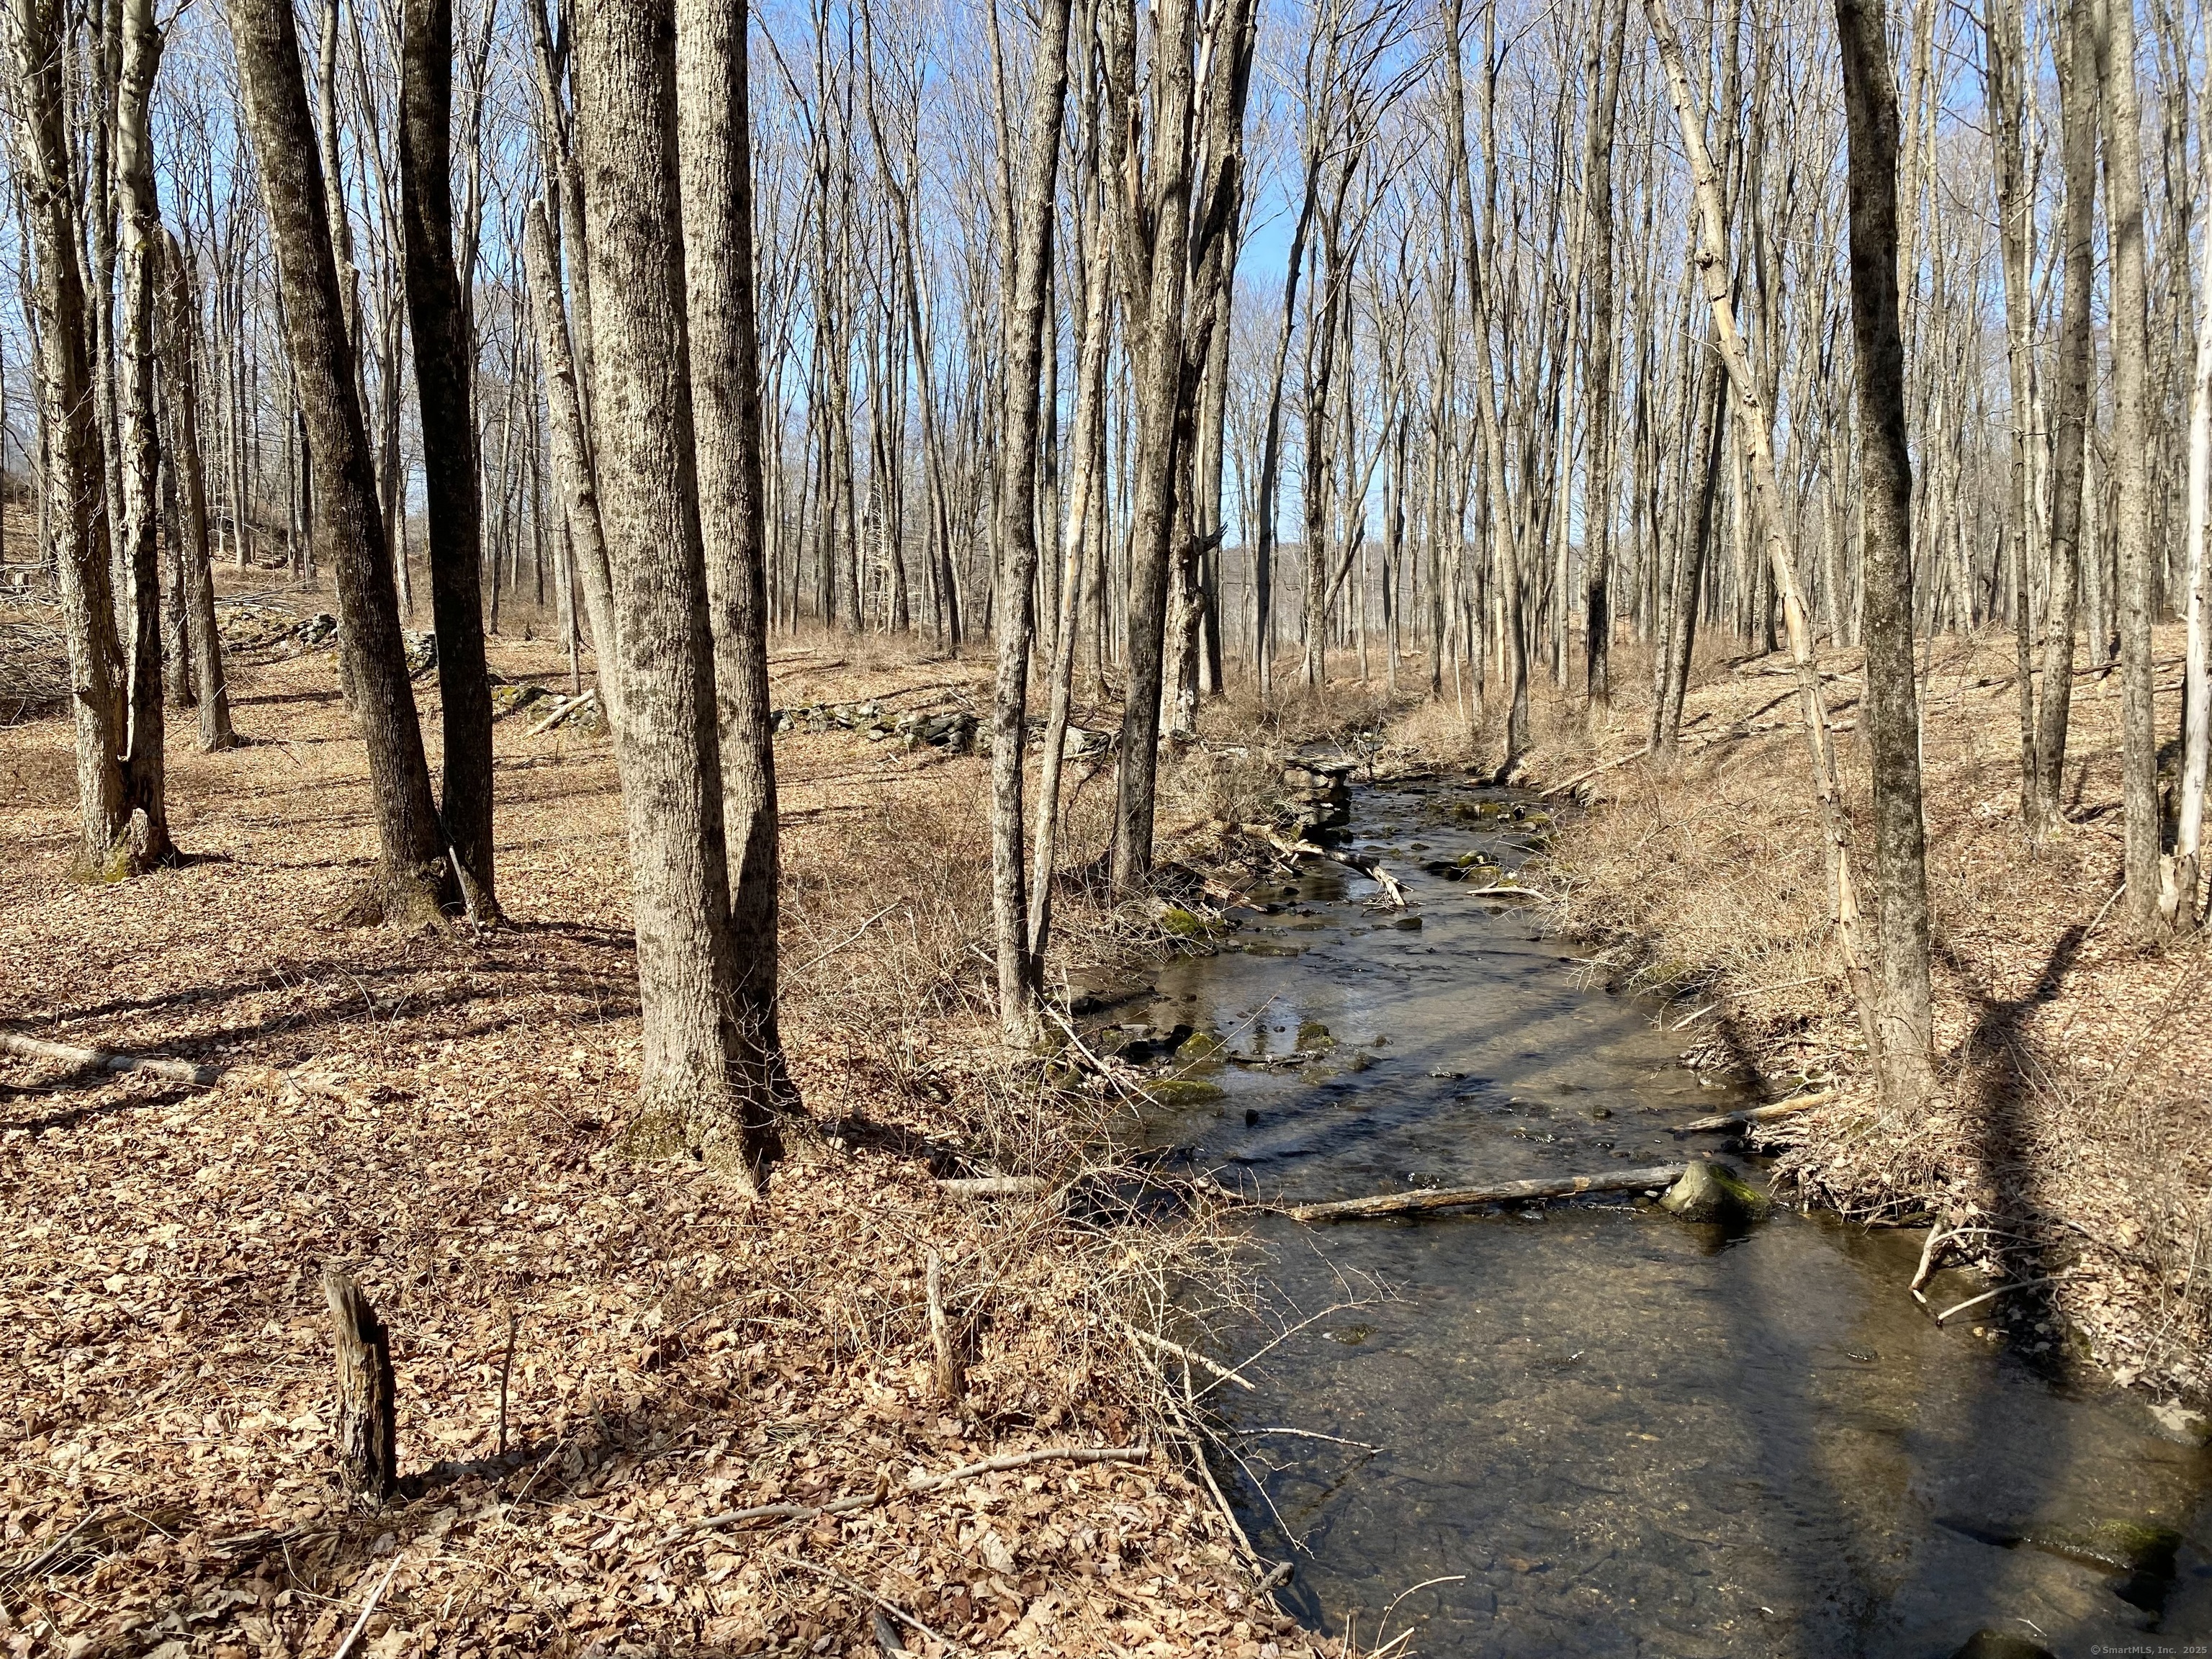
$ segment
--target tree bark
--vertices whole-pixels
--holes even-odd
[[[1613,148],[1620,82],[1626,51],[1626,0],[1607,0],[1602,12],[1608,27],[1594,32],[1585,80],[1594,91],[1587,121],[1584,181],[1589,235],[1586,263],[1590,297],[1590,323],[1587,350],[1588,479],[1584,500],[1585,692],[1590,713],[1601,718],[1608,708],[1611,622],[1609,585],[1613,495],[1615,333],[1613,253]]]
[[[128,722],[123,765],[135,860],[142,868],[174,860],[166,814],[164,690],[162,667],[159,484],[161,447],[155,400],[154,325],[163,244],[155,189],[149,106],[162,46],[151,0],[123,0],[114,149],[118,198],[123,308],[118,355],[121,493],[124,509],[118,562],[128,586]]]
[[[161,311],[162,375],[172,413],[175,471],[178,480],[180,561],[184,573],[187,640],[193,664],[200,750],[209,753],[237,745],[239,739],[233,726],[216,610],[205,483],[199,446],[198,410],[200,341],[196,281],[186,255],[173,236],[167,240]]]
[[[230,0],[229,13],[246,116],[278,266],[288,348],[308,441],[317,534],[336,579],[344,622],[341,649],[359,695],[358,721],[367,751],[381,855],[379,874],[346,915],[411,926],[435,920],[458,895],[447,860],[400,635],[396,595],[343,313],[290,0]]]
[[[2051,514],[2043,664],[2037,720],[2036,799],[2025,823],[2031,841],[2039,843],[2058,823],[2069,718],[2075,640],[2082,567],[2087,423],[2094,367],[2093,319],[2098,90],[2094,42],[2087,0],[2060,12],[2057,51],[2064,198],[2059,228],[2063,282],[2052,410]]]
[[[322,1285],[333,1321],[336,1382],[335,1436],[343,1483],[356,1494],[378,1504],[392,1495],[398,1484],[396,1447],[396,1392],[387,1329],[355,1281],[334,1266],[327,1266],[323,1273]]]
[[[677,70],[690,355],[701,520],[711,623],[734,969],[738,1107],[760,1149],[769,1150],[777,1102],[793,1094],[777,1022],[780,848],[767,651],[767,604],[760,386],[756,313],[747,8],[715,0],[678,0]]]
[[[1005,459],[999,533],[992,765],[993,908],[1000,1023],[1008,1041],[1030,1043],[1040,1035],[1041,963],[1031,947],[1024,869],[1024,773],[1029,673],[1036,629],[1034,598],[1038,553],[1036,527],[1035,459],[1040,424],[1040,391],[1067,69],[1070,0],[1043,0],[1032,75],[1019,199],[1014,205],[1012,270],[1000,453]]]
[[[73,715],[79,811],[78,875],[88,880],[112,880],[135,873],[121,754],[125,737],[124,667],[115,633],[112,575],[97,522],[103,485],[101,449],[94,416],[88,302],[79,258],[82,227],[68,136],[69,58],[66,50],[66,13],[59,0],[14,0],[23,182],[35,240],[40,396],[45,434],[42,508],[63,606]]]
[[[1117,789],[1113,885],[1117,894],[1132,894],[1147,877],[1152,865],[1167,586],[1176,517],[1176,462],[1188,410],[1183,317],[1188,290],[1194,0],[1159,0],[1154,10],[1152,146],[1147,187],[1139,202],[1123,201],[1121,229],[1133,359],[1136,367],[1137,436],[1127,586],[1127,674]],[[1108,126],[1122,143],[1137,127],[1133,0],[1118,0],[1111,53],[1118,107]],[[1117,153],[1116,162],[1135,167],[1134,158]]]
[[[2137,933],[2155,936],[2167,931],[2158,906],[2160,833],[2151,635],[2154,578],[2151,539],[2148,319],[2139,110],[2134,61],[2136,40],[2132,0],[2095,0],[2099,66],[2103,97],[2104,150],[2111,269],[2109,316],[2113,386],[2113,471],[2116,487],[2117,580],[2120,654],[2124,894],[2123,914]]]
[[[1905,408],[1905,362],[1898,301],[1898,104],[1885,33],[1883,0],[1837,0],[1846,118],[1850,189],[1850,258],[1859,434],[1867,724],[1872,760],[1881,1040],[1875,1054],[1885,1099],[1892,1108],[1915,1108],[1932,1088],[1929,916],[1920,760],[1920,722],[1913,653],[1911,536],[1911,479]]]
[[[576,366],[571,350],[569,321],[561,288],[561,267],[544,202],[533,199],[526,210],[524,254],[538,331],[539,357],[545,376],[550,449],[569,536],[574,568],[597,659],[599,689],[611,728],[619,724],[619,644],[599,495],[587,439]]]
[[[631,864],[643,1035],[639,1113],[625,1139],[637,1155],[689,1157],[758,1190],[769,1148],[761,1127],[737,1109],[744,1085],[737,1070],[736,985],[708,596],[698,504],[685,307],[673,0],[603,0],[580,11],[575,64],[579,159],[592,233],[587,243],[595,362],[594,440],[618,634],[621,716],[615,731]]]
[[[481,499],[471,387],[472,348],[453,249],[450,140],[453,48],[452,0],[404,0],[398,144],[406,298],[422,429],[428,562],[441,706],[443,791],[440,811],[464,902],[471,918],[487,924],[499,918],[495,867],[492,714],[481,598]]]

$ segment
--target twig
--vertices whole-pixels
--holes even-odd
[[[1201,1352],[1188,1348],[1154,1334],[1132,1326],[1125,1326],[1124,1329],[1132,1340],[1153,1346],[1204,1369],[1222,1380],[1232,1382],[1249,1392],[1256,1392],[1255,1385],[1236,1370],[1221,1365]]]
[[[1316,1431],[1283,1425],[1240,1429],[1237,1431],[1239,1435],[1251,1437],[1281,1436],[1320,1441],[1342,1445],[1370,1453],[1378,1453],[1382,1449],[1381,1446]]]
[[[795,1566],[830,1581],[851,1594],[861,1596],[878,1608],[905,1623],[927,1638],[943,1644],[951,1652],[966,1652],[969,1650],[938,1632],[898,1606],[830,1569],[800,1557],[791,1557],[777,1563],[781,1565]]]
[[[870,927],[897,907],[898,901],[895,901],[868,918],[849,935],[795,969],[786,971],[791,978],[804,975],[813,968],[860,939]]]
[[[401,1554],[396,1553],[386,1574],[368,1595],[353,1626],[333,1655],[333,1659],[344,1659],[363,1631],[379,1601],[400,1565]]]
[[[2085,942],[2102,923],[2109,911],[2126,890],[2126,882],[2123,880],[2100,909],[2088,928],[2082,936]]]
[[[1936,1322],[1940,1327],[1951,1316],[2008,1292],[2087,1276],[2079,1273],[2065,1273],[2031,1279],[2010,1282],[1954,1305],[1935,1316]]]

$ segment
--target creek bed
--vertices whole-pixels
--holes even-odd
[[[1213,1391],[1238,1431],[1293,1428],[1381,1448],[1246,1431],[1229,1486],[1259,1547],[1297,1560],[1285,1603],[1334,1634],[1355,1617],[1364,1648],[1392,1599],[1426,1579],[1390,1619],[1428,1656],[1950,1656],[1984,1629],[2062,1654],[2172,1650],[2212,1631],[2212,1455],[2165,1434],[2144,1402],[2065,1364],[2063,1332],[2039,1352],[1999,1344],[1966,1318],[1939,1330],[1906,1295],[1923,1233],[1868,1230],[1784,1209],[1746,1227],[1690,1226],[1638,1195],[1310,1229],[1267,1217],[1250,1230],[1282,1302],[1307,1316],[1346,1302],[1255,1366],[1259,1392]],[[1533,839],[1509,798],[1438,782],[1358,791],[1346,845],[1377,855],[1407,883],[1410,912],[1372,908],[1373,883],[1330,866],[1267,890],[1218,954],[1181,957],[1146,975],[1152,988],[1102,1018],[1180,1043],[1175,1071],[1203,1085],[1158,1109],[1146,1132],[1249,1191],[1304,1200],[1657,1164],[1723,1145],[1671,1126],[1747,1103],[1685,1068],[1652,1004],[1597,989],[1517,901],[1480,897],[1439,870],[1473,855],[1511,872]],[[1230,1352],[1250,1352],[1269,1332],[1226,1331]],[[2142,1558],[2132,1573],[2095,1560],[2100,1550]]]

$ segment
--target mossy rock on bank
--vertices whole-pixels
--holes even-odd
[[[1182,1107],[1209,1103],[1225,1098],[1227,1091],[1219,1085],[1201,1079],[1183,1078],[1148,1080],[1143,1086],[1146,1096],[1158,1105]]]
[[[1163,905],[1156,919],[1163,931],[1176,938],[1192,939],[1211,939],[1228,931],[1226,923],[1219,918],[1207,916],[1182,906]]]
[[[1662,1206],[1682,1220],[1698,1223],[1722,1223],[1762,1218],[1771,1208],[1770,1200],[1726,1164],[1700,1160],[1690,1163],[1680,1177],[1659,1200]]]

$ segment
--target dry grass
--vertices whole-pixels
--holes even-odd
[[[1874,1222],[1932,1215],[2015,1236],[1967,1254],[2020,1277],[2067,1274],[2041,1297],[2008,1297],[2000,1315],[2032,1350],[2074,1345],[2124,1378],[2201,1396],[2212,1382],[2212,945],[2146,946],[2131,940],[2109,903],[2119,884],[2118,685],[2105,678],[2077,680],[2065,790],[2069,823],[2040,852],[2027,846],[2017,814],[2018,714],[2008,638],[1935,641],[1923,660],[1924,756],[1938,1054],[1946,1085],[1940,1107],[1907,1125],[1847,1105],[1771,1125],[1765,1140],[1808,1197]],[[1669,1015],[1694,1059],[1753,1072],[1774,1089],[1861,1082],[1864,1054],[1833,954],[1802,730],[1784,659],[1704,660],[1686,712],[1683,757],[1670,773],[1641,758],[1590,772],[1642,748],[1650,708],[1646,664],[1626,655],[1611,718],[1593,729],[1575,703],[1540,685],[1528,775],[1538,787],[1570,783],[1588,809],[1566,820],[1549,863],[1560,926],[1596,945],[1599,972],[1676,1000]],[[1856,733],[1840,744],[1845,786],[1862,848],[1869,844],[1867,749]],[[1833,714],[1853,720],[1860,690],[1856,653],[1828,654]],[[2179,630],[2160,632],[2160,720],[2170,731],[2178,700]]]
[[[638,1039],[620,815],[608,741],[510,719],[496,729],[501,885],[513,927],[446,938],[331,929],[323,920],[374,856],[361,756],[337,705],[326,652],[240,665],[234,702],[250,748],[213,757],[172,749],[173,827],[193,861],[125,885],[82,890],[65,880],[73,817],[65,724],[50,717],[0,732],[2,1012],[62,1042],[191,1055],[226,1068],[213,1089],[0,1061],[0,1301],[10,1334],[0,1380],[0,1632],[21,1654],[331,1652],[380,1583],[368,1652],[873,1652],[872,1594],[969,1650],[1259,1654],[1325,1648],[1253,1595],[1237,1542],[1186,1456],[1162,1444],[1164,1381],[1123,1334],[1170,1316],[1177,1283],[1236,1294],[1219,1231],[1204,1212],[1139,1227],[1110,1204],[962,1206],[932,1178],[988,1164],[1070,1176],[1111,1152],[1118,1099],[1047,1086],[1036,1063],[998,1049],[985,1015],[985,763],[830,732],[779,739],[787,866],[786,1036],[811,1121],[758,1209],[685,1168],[635,1164],[613,1151],[633,1092]],[[327,1326],[316,1280],[325,1260],[351,1267],[395,1331],[402,1462],[421,1492],[376,1513],[349,1506],[332,1485]],[[778,643],[778,702],[980,694],[985,665],[915,659],[877,641]],[[1151,1443],[1136,1464],[1042,1464],[902,1497],[908,1477],[1053,1444]],[[840,1520],[671,1536],[701,1514],[877,1491],[890,1501]],[[969,1384],[957,1409],[933,1396],[921,1273],[940,1255]],[[1127,935],[1074,881],[1065,896],[1071,953]],[[1102,852],[1109,777],[1076,792],[1072,852]],[[553,646],[495,643],[495,667],[515,678],[565,677]]]

